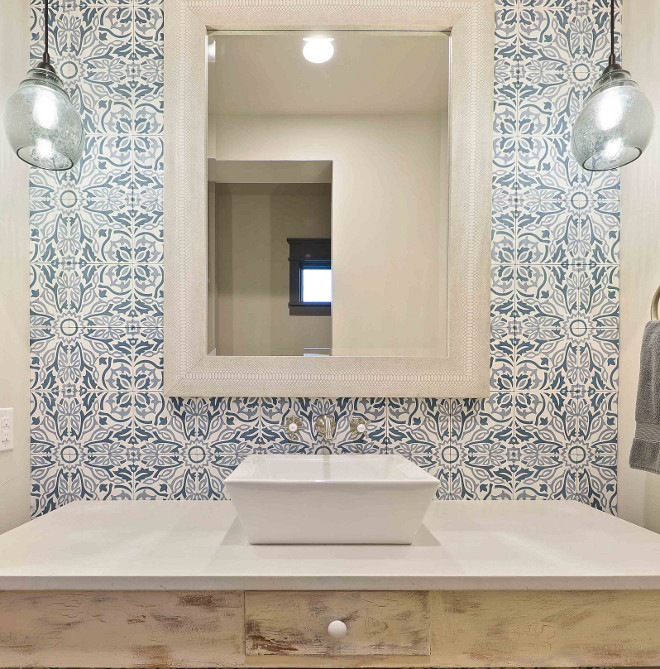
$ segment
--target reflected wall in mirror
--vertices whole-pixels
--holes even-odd
[[[372,356],[441,357],[447,356],[449,136],[448,127],[450,39],[448,33],[341,31],[318,33],[280,32],[211,33],[217,55],[208,72],[208,351],[219,356]]]

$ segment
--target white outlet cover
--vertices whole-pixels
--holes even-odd
[[[13,408],[5,408],[0,410],[0,452],[10,451],[13,450]]]

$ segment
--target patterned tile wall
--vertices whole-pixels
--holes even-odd
[[[570,124],[606,59],[608,32],[606,0],[500,0],[497,4],[492,252],[492,394],[487,400],[347,399],[166,399],[162,393],[163,228],[162,205],[163,108],[162,72],[163,0],[51,0],[51,27],[55,62],[83,115],[87,136],[84,161],[70,173],[31,172],[32,289],[32,510],[36,516],[76,499],[223,499],[225,477],[248,453],[401,452],[438,477],[441,499],[570,498],[616,512],[616,404],[617,400],[619,184],[617,174],[592,175],[580,171],[569,153]],[[34,0],[32,33],[36,59],[42,27],[40,0]],[[335,434],[323,434],[316,421],[324,413],[334,417]]]

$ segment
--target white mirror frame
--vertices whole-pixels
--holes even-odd
[[[489,394],[490,227],[491,223],[494,8],[494,0],[380,0],[274,0],[165,0],[165,360],[165,393],[172,397],[252,397],[275,396],[328,397],[483,397]],[[207,112],[205,36],[208,28],[235,30],[323,29],[332,30],[452,30],[450,136],[451,168],[448,269],[448,356],[444,358],[402,357],[272,357],[210,356],[207,351]]]

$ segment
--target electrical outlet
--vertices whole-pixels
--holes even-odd
[[[5,409],[0,409],[0,452],[13,450],[13,408],[7,408]]]

